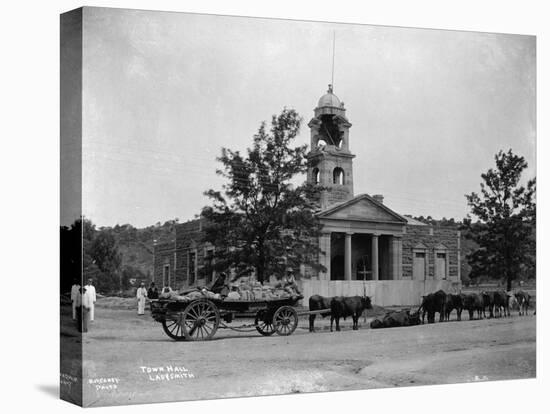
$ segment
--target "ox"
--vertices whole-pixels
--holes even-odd
[[[519,311],[519,315],[528,315],[528,311],[530,296],[528,293],[521,290],[517,290],[514,295],[518,303]]]
[[[372,309],[371,299],[367,296],[353,296],[351,297],[333,297],[330,304],[331,314],[331,325],[330,330],[333,331],[333,322],[336,321],[336,331],[340,331],[339,320],[341,317],[345,319],[346,317],[351,316],[353,320],[353,330],[358,330],[358,320],[362,313],[367,309]]]
[[[378,319],[373,320],[370,325],[371,329],[384,328],[396,327],[407,326],[411,326],[420,324],[420,317],[419,312],[415,312],[411,314],[409,310],[405,310],[401,311],[394,311],[386,313],[382,320]]]
[[[425,315],[428,314],[428,323],[435,323],[435,314],[437,311],[440,315],[439,321],[442,322],[444,321],[444,311],[446,299],[446,293],[442,290],[438,290],[437,292],[429,294],[423,297],[422,303],[418,311],[422,310],[422,323],[424,323]]]
[[[316,311],[326,309],[329,311],[320,314],[323,318],[331,314],[330,310],[332,297],[325,297],[318,295],[312,295],[309,299],[309,311]],[[316,314],[310,314],[309,319],[309,332],[315,332],[314,326],[314,322],[316,318]]]
[[[489,313],[489,317],[492,318],[494,317],[495,299],[495,293],[497,292],[492,292],[482,291],[481,293],[483,304],[483,317],[486,318],[486,310],[488,307]]]
[[[481,294],[471,293],[472,294],[462,295],[463,301],[463,308],[467,310],[469,314],[469,319],[473,321],[475,314],[476,312],[479,320],[482,318],[483,304],[483,298]]]
[[[510,299],[511,295],[503,291],[497,291],[493,293],[494,305],[495,317],[498,312],[498,316],[510,316]]]
[[[457,316],[457,320],[461,322],[461,316],[463,305],[462,296],[459,294],[447,294],[444,306],[444,320],[449,322],[451,312],[456,309]]]
[[[509,291],[511,292],[507,292],[508,299],[509,310],[514,310],[519,309],[518,302],[513,292]]]

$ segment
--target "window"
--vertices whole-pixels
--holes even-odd
[[[312,172],[312,177],[314,184],[319,184],[320,182],[320,172],[318,168],[314,168]]]
[[[336,167],[333,172],[333,184],[343,185],[344,183],[344,171],[342,168],[338,167]]]
[[[413,265],[413,280],[426,280],[426,252],[414,252]]]
[[[165,264],[163,268],[163,287],[166,286],[170,286],[170,266],[169,264]]]
[[[437,279],[442,280],[447,278],[447,260],[446,253],[440,252],[436,252],[435,270],[436,278]]]
[[[213,268],[214,260],[214,249],[212,248],[208,248],[210,249],[206,249],[205,254],[204,262],[205,270],[205,283],[208,284],[213,280],[214,272]]]
[[[196,276],[196,252],[192,251],[194,252],[189,252],[188,257],[188,284],[192,286],[195,282]]]

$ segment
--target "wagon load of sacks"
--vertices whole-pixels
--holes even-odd
[[[225,300],[242,301],[273,300],[275,299],[290,298],[299,294],[293,286],[284,286],[280,283],[274,286],[269,285],[267,284],[263,285],[259,282],[255,281],[249,282],[242,282],[238,284],[232,284]]]
[[[223,288],[220,293],[216,293],[204,287],[180,293],[173,290],[169,287],[164,287],[159,297],[161,299],[167,299],[187,302],[202,298],[218,300],[235,301],[247,301],[270,300],[289,298],[300,295],[293,285],[284,286],[280,283],[274,286],[268,285],[262,285],[259,281],[242,282],[240,283],[234,283]]]

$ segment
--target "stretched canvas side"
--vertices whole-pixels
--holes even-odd
[[[82,8],[61,14],[60,21],[60,196],[60,395],[61,399],[81,406],[83,401],[82,384],[82,309],[77,302],[78,287],[83,286],[82,275],[82,227],[81,223],[82,207],[82,35],[83,31]]]

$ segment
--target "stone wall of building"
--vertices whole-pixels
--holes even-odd
[[[192,220],[185,223],[178,224],[176,227],[176,281],[178,286],[187,287],[192,284],[196,283],[198,270],[202,260],[203,255],[200,253],[203,251],[201,242],[202,234],[202,224],[201,220]],[[192,252],[195,256],[194,269],[190,270],[190,255]]]
[[[199,277],[200,270],[204,263],[204,258],[208,247],[201,242],[202,234],[202,221],[198,219],[182,223],[177,225],[175,229],[175,240],[167,242],[158,243],[155,247],[154,279],[156,284],[159,286],[169,283],[172,288],[177,289],[186,288],[197,283],[202,284],[209,281]],[[190,273],[189,264],[191,254],[195,254],[194,279],[192,273]],[[166,276],[165,265],[169,265],[169,278]]]
[[[156,285],[160,288],[169,283],[171,284],[174,279],[174,241],[168,241],[155,244],[154,248],[153,279]],[[165,274],[165,266],[168,266],[169,274]]]
[[[155,247],[154,279],[156,284],[160,286],[169,281],[173,288],[180,289],[195,285],[208,285],[216,275],[211,275],[206,279],[202,274],[201,269],[205,264],[205,258],[207,253],[212,247],[201,242],[203,223],[199,220],[193,220],[176,226],[175,241],[159,243]],[[425,276],[426,280],[434,280],[436,272],[436,252],[446,252],[446,268],[445,278],[453,282],[460,282],[459,241],[460,234],[455,228],[435,228],[431,226],[407,225],[402,238],[402,280],[413,280],[413,261],[414,253],[420,248],[424,250],[426,259]],[[360,255],[370,254],[370,244],[357,242],[352,245],[354,250],[352,267],[353,279],[356,279],[357,269],[357,263]],[[297,272],[300,278],[306,279],[317,278],[317,273],[308,266],[301,266]],[[190,271],[189,263],[193,253],[195,258],[194,279]],[[167,264],[170,270],[168,278],[164,269]],[[380,266],[384,269],[390,264],[381,262]],[[388,273],[387,269],[382,271],[380,279],[384,279],[383,274]],[[385,249],[383,239],[379,248]],[[326,258],[321,258],[324,263]]]
[[[459,266],[460,232],[454,228],[437,228],[427,225],[423,226],[417,225],[406,225],[406,234],[403,234],[402,243],[402,259],[403,279],[412,279],[413,275],[413,260],[415,249],[421,248],[425,247],[426,258],[427,262],[426,280],[434,279],[435,275],[435,263],[436,251],[442,251],[443,246],[447,255],[448,276],[449,280],[460,281]]]

